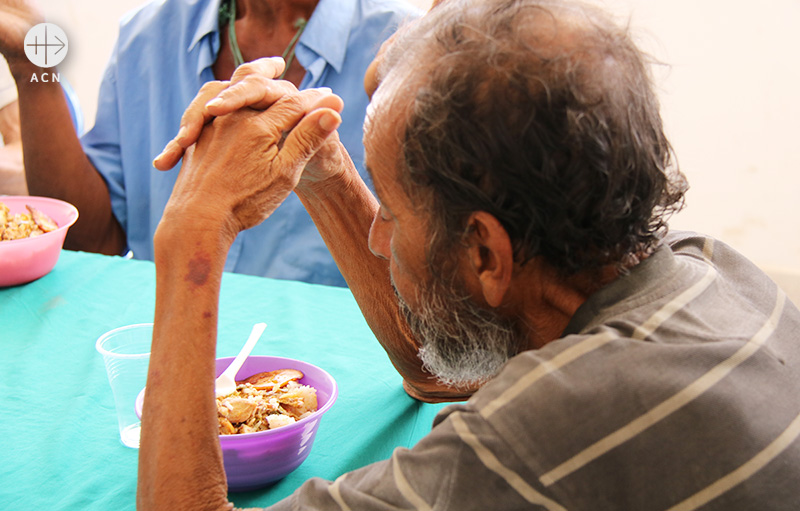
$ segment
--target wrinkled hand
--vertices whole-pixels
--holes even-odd
[[[20,0],[0,0],[0,51],[11,66],[20,63],[29,65],[24,52],[24,39],[28,31],[35,25],[44,21],[43,15],[32,1]]]
[[[204,126],[216,117],[225,115],[247,107],[258,110],[266,110],[283,96],[296,93],[297,89],[291,82],[274,80],[284,69],[285,63],[281,57],[270,57],[243,64],[236,69],[230,81],[212,81],[203,85],[182,116],[178,133],[174,139],[170,141],[162,152],[154,161],[155,169],[168,170],[175,166],[188,148],[199,139]]]
[[[187,150],[182,167],[164,216],[190,218],[194,224],[201,225],[205,222],[223,222],[223,227],[233,236],[240,231],[257,225],[270,215],[295,188],[308,161],[335,131],[340,123],[341,99],[325,91],[311,89],[282,97],[263,112],[247,108],[215,119],[204,128],[195,146]]]
[[[286,95],[298,93],[296,88],[291,82],[274,79],[283,71],[285,64],[282,58],[277,57],[259,59],[239,66],[233,74],[231,81],[217,81],[206,83],[184,113],[178,133],[174,139],[168,143],[164,150],[153,162],[155,169],[168,170],[174,167],[189,147],[199,139],[205,126],[216,117],[223,116],[244,108],[259,110],[265,110]],[[339,143],[338,134],[334,132],[311,160],[302,177],[304,182],[314,183],[341,171],[344,166],[351,165],[349,156],[343,146]],[[330,88],[315,89],[322,94],[330,94]],[[342,107],[340,98],[339,105],[331,106],[341,113]]]

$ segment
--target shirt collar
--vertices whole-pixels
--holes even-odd
[[[609,308],[618,307],[622,302],[627,302],[629,307],[633,307],[641,301],[649,302],[655,299],[651,292],[663,292],[664,281],[679,283],[677,276],[679,269],[675,256],[667,243],[662,242],[655,252],[632,268],[628,273],[617,278],[590,296],[577,310],[563,333],[562,337],[572,334],[579,334],[593,327],[598,318]]]
[[[306,52],[300,48],[307,48],[326,61],[335,69],[337,73],[341,72],[346,53],[349,36],[357,3],[353,0],[320,0],[315,9],[298,43],[297,57],[306,69],[312,62],[304,61],[313,57],[306,57]]]
[[[352,0],[320,0],[299,40],[296,52],[298,60],[307,70],[313,63],[317,56],[322,58],[335,69],[337,73],[341,72],[346,54],[348,40],[356,8],[356,2]],[[197,27],[187,51],[192,51],[204,37],[219,33],[219,7],[221,0],[211,0],[206,6],[201,13]],[[211,64],[206,63],[200,68],[206,67]]]
[[[218,24],[220,0],[213,0],[208,3],[201,13],[197,27],[187,51],[192,51],[205,36],[218,32],[219,28]]]

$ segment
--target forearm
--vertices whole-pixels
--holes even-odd
[[[137,499],[137,509],[230,509],[218,436],[218,425],[214,394],[216,339],[219,295],[224,260],[233,239],[207,223],[200,229],[193,231],[181,229],[182,222],[172,223],[165,217],[154,236],[157,288],[154,330],[143,415]]]
[[[470,394],[440,384],[435,377],[423,369],[418,353],[419,344],[410,331],[405,320],[401,317],[396,296],[391,284],[388,262],[373,255],[368,246],[369,229],[378,206],[376,199],[358,174],[351,161],[343,162],[347,170],[339,176],[323,182],[297,188],[296,192],[313,220],[356,300],[367,322],[396,369],[404,379],[404,386],[408,394],[420,400],[433,402],[466,399]]]
[[[120,254],[126,245],[124,233],[112,213],[108,191],[105,183],[85,154],[75,131],[63,91],[59,83],[30,81],[32,73],[42,71],[36,67],[17,64],[11,68],[17,82],[19,101],[20,126],[27,185],[30,194],[54,197],[70,202],[78,208],[80,215],[79,219],[69,231],[65,244],[66,248],[111,254]]]
[[[339,125],[338,111],[319,107],[305,117],[315,105],[320,92],[311,91],[298,94],[294,101],[283,102],[273,115],[250,111],[239,111],[217,119],[204,129],[200,139],[184,154],[182,167],[154,238],[157,289],[154,333],[143,413],[137,501],[139,509],[229,509],[225,476],[218,436],[219,430],[214,393],[217,318],[221,279],[227,253],[237,234],[267,219],[294,188],[307,162]],[[296,131],[282,136],[292,125]]]

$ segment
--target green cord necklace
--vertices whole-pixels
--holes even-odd
[[[227,23],[228,27],[228,36],[234,59],[235,68],[244,63],[243,57],[237,41],[235,30],[236,4],[236,0],[225,0],[220,4],[219,13],[219,22],[221,26]],[[279,80],[284,78],[294,58],[296,44],[305,28],[307,24],[307,20],[300,18],[295,21],[294,25],[297,29],[297,31],[291,40],[281,56],[286,62],[284,72],[279,76]]]

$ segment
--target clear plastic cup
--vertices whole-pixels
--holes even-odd
[[[153,323],[144,323],[121,327],[108,332],[99,337],[96,343],[96,349],[103,357],[115,403],[121,441],[126,447],[139,448],[141,422],[135,411],[135,401],[138,394],[145,387],[151,346]]]

